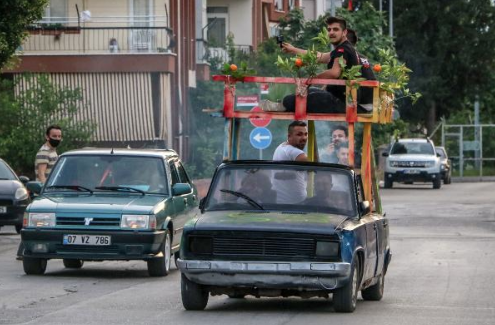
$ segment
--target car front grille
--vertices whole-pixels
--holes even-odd
[[[226,233],[217,233],[213,235],[213,255],[215,256],[233,259],[277,260],[315,260],[319,258],[315,255],[316,249],[316,243],[318,239],[328,241],[338,241],[338,238],[334,237],[305,234],[277,233],[249,232],[230,232]]]
[[[107,227],[111,227],[120,226],[120,218],[96,217],[95,217],[90,220],[86,217],[57,217],[57,226],[75,226],[96,227],[100,227],[102,226]]]
[[[426,166],[426,162],[424,161],[399,161],[398,163],[398,167],[411,168],[424,167]]]

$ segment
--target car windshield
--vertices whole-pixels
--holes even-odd
[[[2,161],[0,161],[0,180],[16,180],[16,176],[15,175],[7,165]]]
[[[231,165],[220,169],[215,178],[205,203],[205,210],[209,211],[220,210],[245,210],[293,212],[320,213],[330,213],[351,216],[356,215],[355,198],[352,175],[349,171],[328,167],[273,164],[275,165],[260,165],[255,167],[244,165]]]
[[[55,168],[50,175],[44,191],[76,191],[84,193],[99,192],[103,191],[105,192],[134,193],[141,194],[145,193],[168,194],[168,184],[163,160],[156,157],[142,157],[115,155],[80,155],[76,156],[64,156],[60,158]]]
[[[430,143],[420,142],[396,142],[393,146],[391,152],[392,155],[408,154],[429,155],[435,155],[433,147]]]

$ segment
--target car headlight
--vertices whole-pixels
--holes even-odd
[[[323,257],[337,257],[339,254],[339,244],[340,243],[336,242],[317,241],[316,246],[316,256]]]
[[[435,161],[427,161],[425,162],[425,166],[426,168],[433,167],[435,165]]]
[[[156,216],[152,215],[122,215],[120,227],[126,229],[155,229],[156,227]]]
[[[390,168],[391,167],[398,167],[399,165],[399,161],[389,161]]]
[[[213,250],[213,241],[212,237],[200,236],[189,236],[189,249],[191,253],[196,254],[212,254]]]
[[[441,170],[445,170],[446,169],[446,165],[445,164],[441,164],[441,167],[440,165]]]
[[[27,190],[23,187],[21,187],[17,189],[15,193],[15,199],[20,201],[22,200],[26,200],[28,198],[28,194]]]
[[[28,216],[28,226],[31,227],[54,227],[56,224],[56,218],[55,213],[29,213]]]

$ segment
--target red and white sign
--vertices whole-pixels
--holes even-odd
[[[258,95],[249,95],[245,96],[237,96],[237,107],[244,107],[248,106],[249,107],[256,106],[258,105],[259,97]]]
[[[269,117],[264,118],[254,117],[256,118],[251,118],[249,119],[252,125],[256,127],[265,127],[270,124],[271,120],[271,118]],[[265,112],[259,107],[257,106],[252,109],[251,108],[251,112],[255,112],[253,113],[260,112]]]
[[[269,84],[267,83],[261,83],[260,86],[260,93],[263,94],[269,94]]]

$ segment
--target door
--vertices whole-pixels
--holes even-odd
[[[373,213],[369,213],[361,217],[361,221],[364,222],[366,230],[366,246],[365,267],[363,271],[363,280],[369,279],[375,276],[378,260],[378,235],[376,218]],[[363,188],[361,178],[357,176],[358,200],[359,205],[364,201]]]
[[[129,35],[130,49],[137,51],[149,51],[155,48],[156,42],[155,43],[156,36],[154,30],[150,29],[153,24],[153,20],[152,16],[153,12],[153,0],[131,0],[130,4],[131,14],[130,12],[131,20],[131,26],[137,28],[131,29]]]

